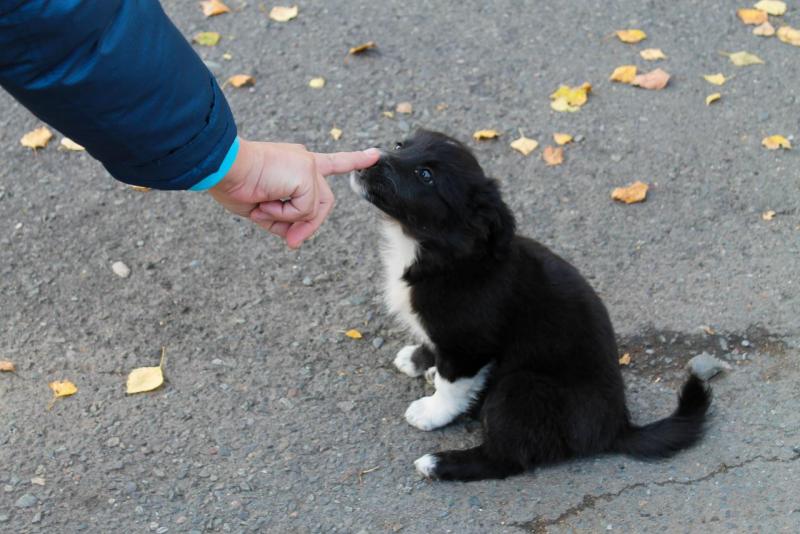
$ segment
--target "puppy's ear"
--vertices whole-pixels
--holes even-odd
[[[470,222],[478,242],[485,243],[487,253],[495,257],[502,257],[507,252],[515,231],[515,220],[511,211],[502,199],[497,181],[493,179],[488,179],[474,191],[472,199],[472,211],[473,217]]]

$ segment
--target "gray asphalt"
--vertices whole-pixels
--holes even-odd
[[[613,455],[550,467],[508,480],[465,484],[430,483],[417,477],[411,462],[423,453],[474,444],[481,438],[474,421],[427,433],[411,428],[401,417],[407,404],[430,389],[392,369],[393,354],[409,340],[383,310],[379,293],[376,215],[337,178],[330,180],[339,204],[319,235],[297,252],[217,207],[205,194],[132,191],[112,180],[89,156],[49,148],[33,153],[19,145],[19,137],[41,123],[5,94],[0,94],[0,358],[16,362],[18,373],[0,375],[0,530],[7,532],[714,532],[797,532],[800,528],[800,287],[799,150],[771,152],[759,146],[764,135],[799,136],[800,48],[755,36],[734,17],[738,2],[565,1],[561,2],[301,1],[299,18],[285,25],[269,21],[262,2],[228,2],[236,12],[206,21],[195,1],[166,2],[167,10],[187,37],[202,29],[222,32],[220,45],[198,50],[222,81],[231,74],[250,73],[258,80],[252,90],[225,88],[244,137],[305,143],[320,152],[391,143],[419,125],[443,131],[469,142],[490,175],[498,177],[523,233],[538,239],[576,264],[602,294],[632,364],[624,369],[633,415],[641,423],[670,413],[686,360],[704,350],[730,362],[734,370],[714,379],[713,423],[701,445],[667,462],[647,463]],[[543,146],[560,130],[583,138],[566,148],[565,164],[546,168],[538,151],[526,159],[507,146],[520,128]],[[674,76],[665,91],[653,92],[607,82],[612,69],[626,63],[667,70]],[[166,385],[155,393],[126,397],[125,377],[132,368],[157,364],[162,345],[167,348]],[[548,96],[561,83],[595,85],[588,103],[575,115],[551,112]],[[647,202],[624,207],[609,200],[611,188],[640,179],[652,185]],[[74,381],[80,391],[49,408],[48,380]],[[737,69],[719,52],[756,52],[766,64]],[[650,37],[639,45],[622,45],[611,34],[625,27],[643,28]],[[661,47],[669,60],[650,65],[636,54],[645,47]],[[469,135],[482,127],[502,131],[500,141],[476,144]],[[379,48],[366,56],[346,58],[348,47],[373,39]],[[413,102],[414,114],[390,119],[380,114],[402,101]],[[700,75],[720,72],[735,77],[720,89],[706,83]],[[110,270],[114,260],[130,265],[132,276],[122,280]],[[785,22],[800,28],[800,7],[791,3]],[[319,92],[306,87],[314,75],[329,82]],[[723,99],[707,108],[704,97],[719,90]],[[345,132],[337,143],[327,135],[334,124]],[[343,336],[352,327],[364,332],[362,341]],[[767,209],[778,213],[771,222],[760,217]]]

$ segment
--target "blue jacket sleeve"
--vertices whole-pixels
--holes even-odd
[[[236,149],[236,127],[226,100],[211,73],[166,15],[157,0],[0,0],[0,84],[34,114],[85,147],[117,179],[127,183],[161,189],[188,189],[217,174]]]

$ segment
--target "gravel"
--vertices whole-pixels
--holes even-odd
[[[708,380],[723,371],[728,371],[732,370],[732,366],[726,362],[715,357],[705,352],[703,352],[689,360],[686,367],[695,375],[704,380]]]
[[[15,502],[15,506],[19,508],[28,508],[32,507],[37,504],[38,500],[36,496],[31,494],[27,493],[19,497]]]

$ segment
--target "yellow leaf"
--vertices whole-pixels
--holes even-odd
[[[227,60],[231,60],[233,58],[232,54],[228,53],[225,53],[222,55],[223,59]]]
[[[648,189],[648,185],[640,181],[637,181],[625,187],[620,187],[613,190],[611,195],[612,199],[623,202],[627,204],[641,202],[645,200]]]
[[[768,16],[766,12],[759,9],[742,8],[737,10],[737,15],[744,24],[753,25],[758,25],[762,24],[768,20]]]
[[[346,336],[352,339],[360,339],[363,337],[361,333],[357,330],[353,329],[349,330],[345,333]]]
[[[368,50],[376,48],[376,44],[373,40],[365,43],[352,47],[348,50],[350,55],[355,55],[363,53]]]
[[[708,95],[705,100],[705,102],[707,106],[714,102],[719,100],[721,98],[721,94],[719,93],[715,93]]]
[[[585,83],[580,86],[573,87],[562,85],[553,93],[549,96],[553,101],[551,104],[551,108],[556,111],[576,112],[588,99],[588,94],[591,90],[591,84]]]
[[[753,54],[743,51],[739,51],[741,52],[732,53],[728,55],[729,58],[732,63],[737,66],[746,66],[756,64],[763,64],[764,62],[757,56]]]
[[[762,145],[766,148],[770,150],[776,150],[780,148],[787,149],[791,149],[791,143],[788,139],[781,135],[771,135],[773,136],[765,137],[762,141]]]
[[[631,358],[629,353],[624,353],[619,359],[619,364],[623,366],[628,366],[631,362]]]
[[[787,8],[786,4],[782,1],[776,0],[762,0],[754,5],[755,8],[763,11],[770,15],[776,16],[780,16],[785,14]]]
[[[137,192],[141,192],[143,193],[151,191],[151,188],[143,186],[130,185],[129,188],[130,189]]]
[[[229,78],[226,83],[229,83],[233,86],[237,88],[254,85],[255,79],[251,76],[243,74],[237,74],[239,75],[234,75]]]
[[[785,26],[778,29],[777,34],[778,39],[785,43],[790,44],[794,46],[800,46],[800,30],[787,26]]]
[[[155,367],[142,367],[134,369],[129,373],[127,380],[127,394],[132,394],[151,391],[157,388],[163,384],[163,368],[165,360],[166,349],[162,346],[161,360],[159,366]]]
[[[16,368],[14,363],[10,361],[0,360],[0,372],[15,372]]]
[[[656,90],[664,89],[668,83],[670,76],[667,72],[659,68],[644,74],[637,75],[631,83],[632,85],[641,87],[645,89]]]
[[[341,129],[334,127],[330,130],[330,134],[334,141],[338,141],[341,137],[343,133]]]
[[[269,18],[275,21],[280,22],[287,22],[297,17],[299,10],[297,6],[288,7],[280,6],[276,6],[271,9],[269,14]]]
[[[615,32],[620,41],[627,43],[637,43],[643,40],[647,37],[645,32],[641,30],[635,29],[628,29],[626,30],[620,30]]]
[[[563,147],[546,146],[543,151],[542,158],[548,166],[555,166],[559,165],[563,163]]]
[[[46,127],[43,126],[27,133],[20,139],[20,143],[24,146],[32,149],[45,148],[53,136],[52,132]]]
[[[411,103],[409,102],[401,102],[396,105],[396,107],[395,111],[398,113],[407,114],[411,114],[413,111],[413,107]]]
[[[667,58],[661,49],[655,48],[643,49],[645,50],[640,51],[640,56],[644,59],[650,61],[663,59],[667,59]]]
[[[559,145],[564,145],[569,143],[573,141],[573,136],[569,134],[563,133],[554,133],[553,136],[555,142]]]
[[[209,17],[219,15],[225,13],[229,13],[230,9],[224,3],[219,0],[206,0],[200,2],[204,16]]]
[[[633,65],[624,65],[616,68],[613,72],[610,77],[610,81],[614,81],[622,83],[629,84],[633,81],[636,76],[637,72],[637,67]]]
[[[773,210],[768,210],[764,212],[763,212],[761,216],[762,220],[766,221],[770,221],[774,219],[776,212]]]
[[[769,22],[765,22],[761,25],[754,27],[752,33],[758,36],[768,37],[772,36],[776,33],[774,28]]]
[[[221,38],[220,34],[217,32],[200,32],[195,34],[193,38],[193,42],[203,46],[216,46]]]
[[[322,77],[315,77],[310,80],[308,84],[310,88],[316,89],[320,89],[324,87],[326,82],[326,80]]]
[[[486,140],[493,139],[497,138],[500,134],[496,130],[490,129],[486,129],[482,130],[479,130],[473,133],[473,140]]]
[[[64,380],[62,381],[53,381],[48,384],[50,388],[54,393],[54,397],[63,397],[70,396],[77,392],[78,388],[69,380]]]
[[[382,114],[385,118],[389,118],[390,119],[394,118],[394,112],[392,111],[390,111],[386,110],[388,111],[383,111]]]
[[[85,148],[77,143],[66,137],[63,137],[60,142],[60,147],[66,150],[71,151],[85,151]]]
[[[536,140],[525,137],[521,132],[520,137],[512,142],[510,144],[511,148],[519,152],[525,156],[527,156],[531,153],[538,147],[538,143]]]
[[[722,86],[727,80],[722,73],[717,73],[719,74],[707,75],[703,76],[706,81],[714,85]]]

